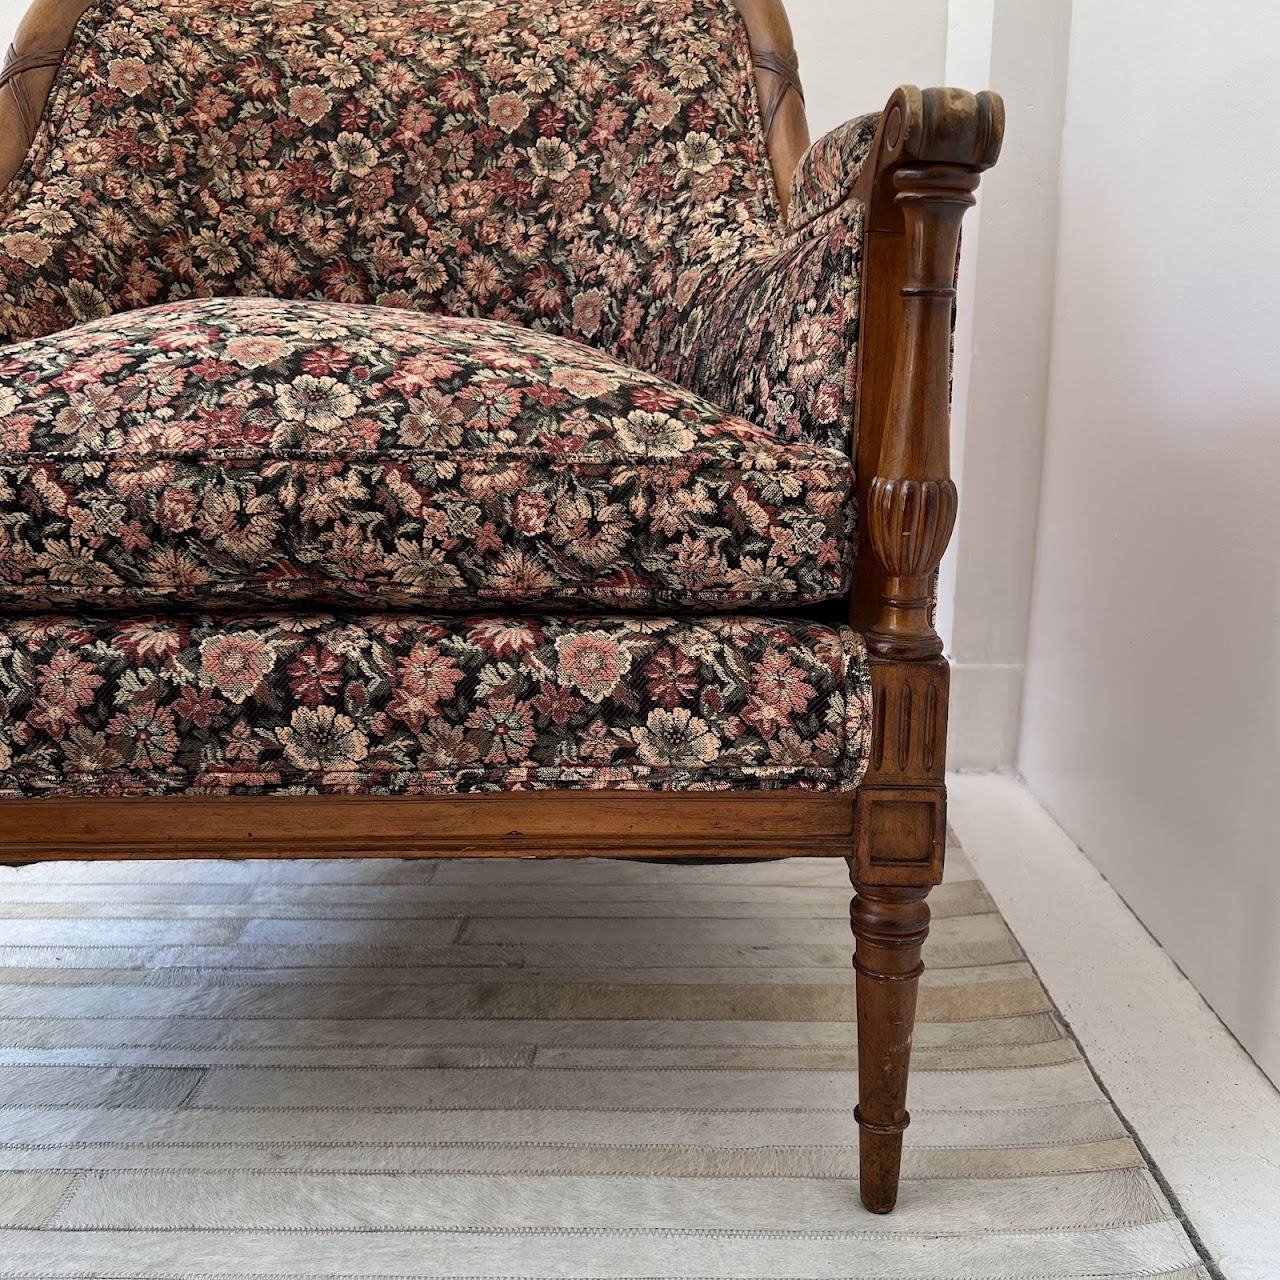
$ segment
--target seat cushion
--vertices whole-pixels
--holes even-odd
[[[853,489],[850,459],[834,449],[783,441],[671,383],[569,340],[502,323],[329,303],[256,299],[202,299],[130,312],[0,350],[0,607],[152,608],[309,602],[442,609],[506,606],[698,610],[808,604],[846,591],[852,559]]]
[[[848,790],[862,779],[870,742],[870,683],[865,645],[849,628],[751,615],[723,615],[700,618],[542,615],[471,616],[394,613],[343,616],[297,612],[241,616],[222,614],[144,618],[58,614],[0,616],[0,795],[74,795],[327,792],[420,794],[579,787]]]

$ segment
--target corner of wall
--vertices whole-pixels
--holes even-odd
[[[949,0],[947,81],[967,88],[993,87],[1005,97],[1008,123],[1002,160],[983,180],[978,203],[966,221],[957,319],[953,406],[953,459],[961,499],[958,526],[940,577],[939,626],[954,666],[949,759],[957,769],[1013,769],[1017,756],[1042,469],[1057,250],[1058,190],[1071,10],[1070,0]]]

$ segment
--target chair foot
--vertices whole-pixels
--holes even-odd
[[[929,927],[928,887],[890,887],[859,885],[855,882],[856,893],[851,903],[851,922],[856,941],[855,959],[858,1033],[859,1103],[855,1114],[860,1130],[860,1189],[863,1205],[873,1213],[890,1213],[897,1201],[904,1131],[911,1120],[905,1107],[919,976],[924,969],[919,956]]]

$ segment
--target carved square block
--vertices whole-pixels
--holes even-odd
[[[855,879],[860,883],[870,885],[924,886],[939,883],[942,877],[945,840],[945,789],[939,788],[886,787],[864,786],[857,791],[855,817]]]
[[[949,666],[945,659],[908,663],[871,660],[873,699],[873,732],[872,749],[866,781],[868,785],[941,785],[945,770],[949,681]]]

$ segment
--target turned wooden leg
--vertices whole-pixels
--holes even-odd
[[[923,971],[921,948],[927,936],[930,914],[926,901],[927,887],[899,888],[857,885],[851,905],[851,921],[856,941],[855,958],[858,1038],[859,1102],[855,1113],[860,1129],[860,1190],[863,1204],[874,1213],[889,1213],[897,1200],[904,1130],[909,1124],[906,1099],[919,974]]]
[[[926,898],[932,886],[942,881],[945,849],[945,757],[948,668],[944,659],[899,662],[871,659],[874,720],[870,764],[856,797],[850,876],[856,892],[851,905],[851,922],[856,941],[855,964],[859,1045],[859,1100],[861,1197],[868,1210],[889,1213],[897,1198],[903,1132],[909,1122],[905,1102],[921,955],[930,919]]]

